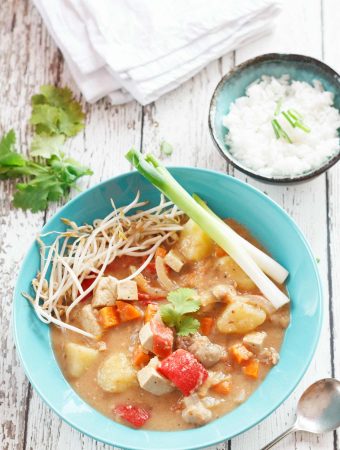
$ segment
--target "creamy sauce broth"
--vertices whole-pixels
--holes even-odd
[[[67,374],[64,347],[67,342],[73,342],[83,344],[98,349],[98,343],[72,332],[52,326],[52,343],[57,360],[67,380],[77,393],[88,403],[105,415],[114,420],[113,408],[117,405],[130,403],[142,406],[147,406],[151,411],[151,417],[142,428],[154,430],[173,431],[194,427],[184,422],[177,402],[182,398],[182,394],[176,390],[167,395],[155,396],[140,388],[137,382],[135,386],[120,394],[115,394],[104,391],[97,385],[96,378],[98,369],[105,359],[112,353],[123,352],[130,356],[134,344],[138,338],[138,332],[144,323],[141,319],[105,331],[102,340],[106,343],[107,349],[99,352],[99,356],[90,368],[77,379],[71,379]],[[232,374],[232,386],[231,391],[228,395],[220,396],[209,391],[208,395],[218,398],[223,398],[224,402],[212,409],[213,418],[220,417],[233,409],[248,398],[261,383],[272,366],[260,365],[259,377],[255,380],[244,374],[240,365],[229,360],[225,362],[220,362],[208,370],[219,371]],[[171,272],[171,276],[181,287],[206,288],[226,281],[224,275],[216,270],[213,263],[217,258],[213,255],[199,262],[186,264],[179,274]],[[265,343],[265,347],[272,347],[279,351],[285,332],[285,327],[289,322],[289,308],[287,304],[276,315],[277,321],[267,321],[255,331],[266,331],[267,335]],[[215,329],[209,336],[210,341],[221,345],[227,349],[232,345],[238,342],[242,342],[242,335],[223,335]],[[129,272],[129,265],[137,262],[131,258],[124,266],[114,263],[107,272],[119,278],[126,276]],[[240,234],[259,247],[259,245],[244,228],[232,220],[228,220],[229,224]],[[209,312],[209,316],[217,317],[226,305],[216,304],[213,310]],[[77,309],[75,311],[70,322],[77,325]],[[260,293],[256,287],[247,293],[256,294]],[[239,399],[241,391],[244,391],[244,399]],[[87,299],[81,306],[91,301]],[[156,278],[149,274],[149,279]]]

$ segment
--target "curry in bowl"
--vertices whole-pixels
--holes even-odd
[[[138,197],[128,206],[113,209],[109,215],[90,224],[77,224],[66,219],[67,231],[56,233],[52,245],[44,245],[44,235],[39,238],[41,253],[41,269],[33,283],[35,295],[28,297],[41,320],[52,324],[52,342],[57,359],[66,378],[81,397],[95,408],[112,419],[137,428],[172,431],[200,426],[228,412],[247,399],[262,381],[272,366],[278,363],[280,346],[289,322],[289,306],[283,283],[288,273],[267,255],[242,226],[231,220],[217,222],[234,241],[222,246],[219,238],[214,239],[178,207],[161,196],[160,205],[150,208]],[[247,258],[261,267],[267,284],[262,285]],[[237,251],[236,247],[246,249],[247,256]],[[207,211],[207,207],[201,204],[200,209]]]

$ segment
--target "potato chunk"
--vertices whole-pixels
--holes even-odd
[[[192,261],[197,261],[202,259],[209,255],[212,251],[213,247],[213,241],[195,222],[190,219],[184,226],[180,234],[180,237],[176,248],[187,260]]]
[[[65,348],[66,364],[66,369],[68,374],[72,377],[80,377],[91,365],[98,356],[98,350],[93,349],[85,346],[70,342],[66,344]]]
[[[226,334],[233,333],[242,334],[250,332],[262,324],[266,319],[266,313],[261,309],[249,304],[240,302],[236,302],[227,306],[217,321],[217,327],[220,332]]]
[[[124,392],[126,390],[131,386],[137,384],[136,373],[130,361],[124,353],[115,353],[106,359],[100,367],[97,374],[97,381],[99,386],[105,391],[116,393]]]
[[[253,290],[257,286],[253,282],[235,261],[229,256],[225,256],[218,259],[217,265],[220,270],[229,275],[232,280],[236,282],[238,288],[242,290],[247,291]]]

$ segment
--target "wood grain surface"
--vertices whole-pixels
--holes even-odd
[[[81,188],[86,188],[100,181],[132,169],[122,155],[130,146],[157,153],[161,140],[171,141],[175,149],[171,157],[163,160],[168,165],[189,165],[225,171],[257,187],[276,201],[294,218],[305,234],[318,258],[324,293],[325,310],[322,334],[316,354],[308,371],[295,391],[277,411],[257,426],[242,435],[210,449],[258,450],[293,422],[295,405],[304,388],[316,379],[326,376],[340,377],[340,334],[338,322],[340,315],[340,164],[311,182],[290,187],[267,185],[249,178],[228,166],[212,144],[207,125],[207,115],[210,98],[219,79],[233,66],[251,57],[268,52],[302,53],[321,59],[340,72],[340,0],[284,0],[283,10],[274,33],[212,63],[200,73],[179,88],[146,107],[141,107],[136,101],[116,108],[104,99],[94,105],[84,104],[87,115],[85,130],[70,143],[69,148],[73,155],[94,169],[94,176],[82,179]],[[12,294],[16,276],[27,247],[44,223],[61,205],[54,205],[42,213],[34,214],[15,209],[11,205],[13,183],[0,182],[0,311],[1,315],[0,408],[1,429],[0,448],[4,450],[108,450],[112,447],[97,442],[79,433],[60,420],[42,401],[28,383],[15,351],[11,327]],[[25,153],[27,148],[29,132],[27,121],[30,111],[29,102],[31,96],[42,83],[67,84],[77,92],[61,55],[49,35],[32,3],[24,0],[2,0],[0,6],[0,85],[1,89],[0,134],[12,128],[17,131],[19,149]],[[318,436],[298,433],[289,437],[277,446],[277,450],[289,449],[302,450],[340,450],[338,435],[334,433]]]

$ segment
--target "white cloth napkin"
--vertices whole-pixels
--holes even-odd
[[[175,88],[195,74],[213,60],[262,36],[270,31],[273,25],[273,19],[280,10],[280,2],[275,0],[98,0],[33,0],[53,38],[63,54],[74,79],[87,101],[94,102],[108,94],[113,104],[125,103],[135,97],[142,105],[150,103]]]

